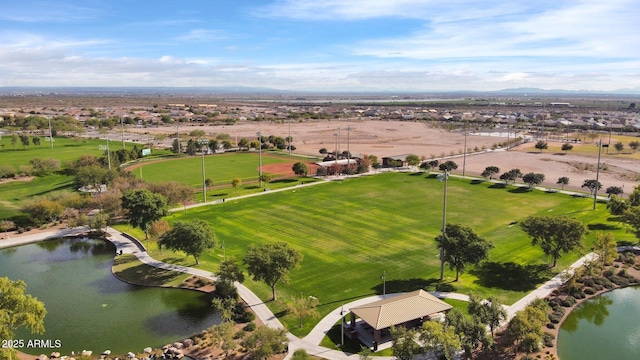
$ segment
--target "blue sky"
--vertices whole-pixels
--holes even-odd
[[[576,0],[534,1],[508,0],[270,0],[207,1],[65,0],[0,0],[0,86],[246,86],[290,90],[329,91],[408,91],[495,90],[519,87],[535,87],[544,89],[597,90],[640,89],[640,6],[632,0],[580,1]]]

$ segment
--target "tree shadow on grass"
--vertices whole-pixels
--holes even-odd
[[[590,231],[610,231],[617,230],[619,227],[611,224],[597,223],[593,224],[588,224],[587,227]]]
[[[223,197],[228,195],[228,193],[218,193],[220,194],[215,194],[209,196],[216,197]]]
[[[394,293],[398,293],[414,291],[419,289],[423,289],[434,288],[438,284],[442,282],[438,279],[434,278],[427,279],[419,278],[413,278],[411,279],[396,279],[387,281],[384,285],[382,281],[371,289],[377,294],[383,294],[384,290],[387,294]]]
[[[503,183],[495,183],[488,187],[490,189],[502,189],[506,188],[506,185]]]
[[[470,181],[470,184],[473,185],[477,185],[481,184],[485,182],[485,180],[479,179],[474,179]]]
[[[270,182],[273,183],[294,183],[298,181],[297,179],[288,178],[286,179],[280,179],[272,181]]]
[[[511,262],[503,263],[487,262],[469,272],[478,277],[477,283],[481,286],[516,291],[526,291],[534,289],[542,282],[548,280],[551,276],[548,265],[544,264],[530,265],[522,265]]]
[[[260,187],[259,185],[254,185],[252,186],[246,186],[245,189],[249,189],[249,190],[261,188]]]
[[[509,189],[508,192],[513,193],[527,193],[531,191],[532,190],[528,188],[530,187],[522,186],[517,187],[512,189]]]

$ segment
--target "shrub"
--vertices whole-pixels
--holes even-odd
[[[593,287],[595,283],[594,279],[590,278],[584,281],[584,285],[588,287]]]
[[[576,303],[576,299],[572,296],[568,296],[566,299],[562,300],[561,305],[564,307],[571,307],[575,305]]]
[[[244,330],[240,330],[234,334],[234,339],[241,339],[245,337],[245,332]]]
[[[546,324],[546,327],[550,329],[554,329],[556,328],[556,324],[552,322],[550,322]]]
[[[588,287],[584,289],[584,293],[588,295],[592,295],[596,293],[596,289],[595,291],[594,288],[590,287]]]
[[[545,332],[543,335],[543,343],[548,347],[553,347],[553,341],[555,338],[555,336],[553,334]]]
[[[236,319],[238,322],[243,323],[247,323],[252,321],[255,320],[255,315],[253,312],[249,311],[244,311],[243,309],[243,312],[239,314],[237,314]]]
[[[292,360],[309,360],[313,358],[303,349],[299,349],[295,351],[292,356]]]
[[[563,314],[560,314],[556,312],[554,312],[548,315],[548,317],[549,321],[554,324],[558,324],[562,318]]]
[[[252,321],[246,324],[243,328],[244,331],[249,332],[254,331],[256,327],[256,324]]]
[[[595,291],[602,291],[604,288],[604,286],[597,284],[594,287]]]
[[[604,277],[609,278],[614,275],[614,271],[612,269],[608,269],[604,271],[603,274]]]
[[[238,299],[237,289],[232,282],[228,281],[217,281],[215,287],[215,293],[218,297],[223,298],[229,298]]]
[[[620,269],[622,270],[618,271],[617,276],[624,277],[628,276],[627,275],[627,273],[626,269]]]
[[[611,281],[617,285],[622,287],[629,286],[629,282],[630,283],[628,279],[620,276],[612,276],[610,279]]]
[[[587,296],[586,295],[582,290],[579,290],[572,294],[572,296],[576,299],[583,299]]]

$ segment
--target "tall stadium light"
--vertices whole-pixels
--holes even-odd
[[[334,133],[335,141],[335,147],[334,158],[336,166],[337,169],[338,153],[338,133]]]
[[[53,137],[52,130],[51,119],[49,116],[48,120],[49,124],[49,133],[50,137],[49,137],[51,149],[53,149]]]
[[[180,134],[179,131],[179,122],[180,121],[176,120],[177,134],[177,138],[178,152],[178,156],[182,155],[181,154]]]
[[[256,136],[257,135],[259,143],[259,183],[261,188],[263,184],[262,181],[262,160],[261,151],[262,145],[261,132],[257,132]]]
[[[465,175],[466,162],[467,144],[467,124],[465,121],[464,136],[464,142],[463,157],[463,161],[462,176],[464,179]]]
[[[109,139],[110,138],[106,137],[107,146],[106,149],[108,157],[108,167],[110,171],[111,169],[111,165],[110,152],[109,143]]]
[[[288,143],[289,157],[291,157],[291,120],[292,119],[288,118],[288,133],[289,131],[288,139]]]
[[[348,158],[347,167],[351,166],[350,165],[350,157],[351,159],[350,152],[350,131],[355,129],[349,126],[346,128],[347,132],[347,148]]]
[[[204,163],[204,150],[203,145],[204,147],[207,141],[203,139],[204,140],[200,140],[200,151],[202,154],[202,194],[203,194],[202,198],[202,202],[205,203],[207,202],[207,182],[205,178]]]
[[[594,190],[594,195],[593,210],[597,209],[596,208],[599,179],[600,162],[601,156],[601,151],[602,147],[607,147],[608,149],[608,144],[602,144],[602,140],[601,137],[597,145],[598,147],[598,158],[596,174],[596,182]]]
[[[344,305],[342,305],[340,313],[341,319],[341,342],[340,347],[344,348],[344,309]]]
[[[123,149],[125,149],[125,144],[124,127],[124,119],[122,118],[120,118],[121,128],[121,136]]]
[[[380,278],[383,280],[383,299],[386,295],[386,271],[383,271],[383,273]]]
[[[442,174],[438,175],[438,180],[444,183],[443,209],[442,232],[442,236],[440,254],[440,280],[444,280],[444,262],[445,264],[444,257],[445,253],[444,248],[445,243],[446,223],[447,194],[447,182],[449,174],[446,168]]]

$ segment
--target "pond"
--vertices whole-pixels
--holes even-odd
[[[620,360],[640,358],[640,287],[630,287],[613,291],[594,298],[585,302],[578,307],[567,317],[560,330],[558,340],[558,352],[560,360],[594,359],[613,359]]]
[[[45,321],[46,332],[41,335],[31,335],[26,331],[18,332],[14,340],[24,339],[25,346],[18,350],[31,354],[49,354],[53,351],[59,351],[65,355],[73,351],[92,350],[96,355],[109,348],[114,354],[123,354],[130,351],[137,352],[148,346],[156,348],[192,335],[220,322],[219,316],[212,310],[209,295],[189,290],[145,287],[130,285],[119,280],[112,274],[111,269],[115,248],[111,243],[100,240],[65,238],[0,250],[0,275],[15,280],[21,279],[27,283],[27,292],[46,304],[47,314]],[[43,348],[26,347],[29,339],[48,341]]]

